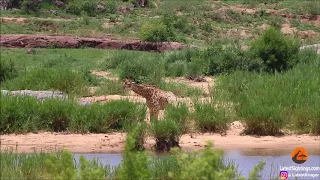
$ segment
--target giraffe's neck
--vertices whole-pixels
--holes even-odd
[[[151,97],[152,96],[152,92],[154,90],[149,87],[146,87],[142,85],[132,84],[131,86],[131,90],[147,99]]]

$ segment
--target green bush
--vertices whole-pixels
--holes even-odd
[[[239,177],[235,166],[226,165],[226,167],[223,163],[223,152],[218,150],[212,150],[212,143],[208,143],[207,147],[199,153],[185,153],[177,151],[174,152],[178,163],[179,171],[169,171],[169,177],[173,179],[193,179],[197,180],[204,179],[246,179],[243,177]],[[260,169],[255,169],[256,174],[254,175],[259,175]]]
[[[185,104],[179,103],[179,104],[175,106],[171,104],[170,104],[166,107],[165,114],[165,119],[171,119],[175,121],[179,124],[180,127],[182,132],[185,133],[188,131],[188,121],[190,117],[190,113],[187,105]]]
[[[131,61],[125,61],[119,65],[120,73],[120,78],[123,79],[128,76],[131,76],[135,82],[140,83],[156,84],[160,82],[164,74],[164,70],[162,61],[158,58],[144,57],[140,57],[140,58],[129,60]]]
[[[174,14],[165,14],[162,19],[149,22],[143,24],[140,30],[140,38],[145,41],[155,42],[176,41],[181,42],[185,42],[185,39],[182,34],[186,34],[191,33],[193,29],[191,25],[188,22],[186,18],[177,16]]]
[[[144,144],[146,132],[147,124],[144,122],[139,122],[132,128],[131,132],[128,133],[126,142],[129,143],[134,143],[134,145],[129,146],[131,147],[130,151],[139,151],[144,150]]]
[[[87,14],[89,16],[96,16],[100,14],[107,13],[115,14],[116,12],[116,1],[114,0],[107,1],[107,3],[102,2],[104,1],[99,2],[95,1],[86,0],[82,1],[72,1],[67,4],[66,12],[71,14],[80,15],[83,13]],[[98,4],[102,5],[106,8],[98,9],[97,7]]]
[[[40,103],[39,102],[38,110],[39,122],[37,123],[39,127],[41,127],[46,130],[52,130],[56,132],[68,130],[72,120],[72,118],[70,114],[74,111],[76,105],[72,102],[64,101],[62,101],[58,99],[49,99]]]
[[[181,61],[176,61],[172,63],[167,65],[166,70],[166,74],[169,76],[178,77],[185,76],[187,73],[187,63],[184,61],[179,60]]]
[[[138,105],[128,101],[122,100],[120,101],[113,101],[103,104],[94,104],[90,106],[86,107],[81,107],[76,111],[72,114],[73,118],[71,127],[73,131],[86,132],[92,132],[96,133],[107,132],[113,129],[120,130],[129,130],[133,127],[139,122],[143,121],[145,119],[146,107],[143,105]]]
[[[11,79],[17,76],[18,72],[16,67],[14,63],[12,61],[2,60],[0,62],[0,83],[1,83],[6,80],[9,79]]]
[[[296,63],[296,56],[299,50],[300,42],[285,36],[278,30],[272,27],[267,30],[264,33],[258,40],[252,43],[252,47],[250,49],[251,53],[255,56],[261,58],[263,62],[266,67],[266,71],[272,72],[277,71],[281,72],[289,69],[293,67]]]
[[[137,145],[136,139],[132,136],[128,136],[126,140],[125,149],[125,150],[122,154],[123,156],[122,163],[115,171],[115,179],[126,179],[130,180],[143,179],[150,179],[151,175],[148,164],[149,164],[149,161],[147,156],[145,152],[141,151],[136,151]]]
[[[162,22],[157,21],[153,21],[153,22],[144,23],[141,27],[140,32],[140,37],[143,41],[156,42],[163,42],[170,41],[174,35],[170,32],[168,32],[168,27]]]
[[[21,5],[22,12],[29,14],[32,13],[37,13],[35,14],[39,13],[41,5],[40,7],[40,5],[39,0],[23,0],[22,4]]]
[[[151,125],[151,133],[154,138],[155,138],[156,142],[155,149],[158,150],[164,150],[168,151],[173,147],[179,147],[179,141],[181,134],[182,136],[182,131],[181,127],[179,123],[172,119],[165,119],[163,120],[153,121]]]
[[[193,57],[195,58],[191,58],[191,62],[188,63],[187,69],[187,76],[192,77],[197,77],[206,74],[209,70],[210,63],[208,59],[197,57]]]
[[[1,102],[0,100],[1,106],[0,110],[1,112],[0,133],[3,134],[8,133],[12,133],[16,132],[21,133],[33,131],[36,131],[38,127],[35,121],[38,119],[38,108],[39,104],[37,104],[37,100],[35,98],[31,97],[13,97],[5,95],[1,95]]]
[[[228,116],[226,110],[220,107],[214,107],[214,105],[210,104],[195,103],[195,107],[194,116],[196,125],[201,131],[206,132],[218,132],[223,133],[221,132],[226,132],[228,125]]]

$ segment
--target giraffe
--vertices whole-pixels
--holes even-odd
[[[137,84],[131,81],[133,80],[129,77],[126,77],[125,82],[123,88],[129,88],[134,92],[140,95],[146,99],[146,103],[149,110],[150,115],[150,119],[151,121],[154,119],[158,120],[159,111],[165,109],[168,103],[170,103],[175,100],[176,100],[176,98],[172,92],[167,92],[160,89],[155,86],[151,85],[141,85]]]

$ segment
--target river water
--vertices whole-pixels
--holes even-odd
[[[270,179],[270,176],[275,177],[279,177],[280,170],[284,168],[293,166],[298,167],[304,166],[305,167],[320,167],[320,152],[309,152],[308,160],[304,163],[299,165],[294,163],[291,158],[291,152],[286,151],[272,150],[248,150],[250,151],[233,150],[225,151],[224,158],[224,162],[233,161],[238,165],[238,170],[243,176],[248,177],[250,170],[261,161],[264,160],[266,163],[262,172],[262,179]],[[96,158],[104,165],[116,166],[120,164],[122,159],[121,154],[74,154],[77,163],[81,155],[85,156],[89,160]],[[296,173],[303,173],[320,174],[320,171],[312,171],[300,170]],[[308,178],[304,177],[298,179],[320,179],[320,175],[316,178]],[[288,173],[294,173],[295,171],[288,170]]]

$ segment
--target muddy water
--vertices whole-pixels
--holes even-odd
[[[259,149],[255,149],[247,151],[233,150],[225,151],[224,162],[226,163],[230,161],[236,162],[234,163],[238,165],[238,170],[243,176],[248,177],[250,170],[261,161],[265,160],[266,164],[264,169],[262,172],[262,179],[270,179],[270,177],[279,177],[280,168],[293,166],[316,167],[320,167],[320,152],[314,151],[309,151],[309,155],[308,160],[304,163],[300,165],[294,163],[291,158],[291,152],[278,150]],[[73,154],[77,162],[78,162],[80,156],[83,155],[87,158],[91,160],[97,157],[101,163],[105,165],[118,166],[121,162],[122,158],[121,154]],[[310,171],[307,173],[319,174],[318,178],[310,178],[313,179],[320,179],[320,171]],[[302,173],[307,172],[302,170],[296,173]],[[295,171],[288,171],[289,173],[292,172],[293,173]],[[307,179],[305,178],[299,178],[302,179]]]

